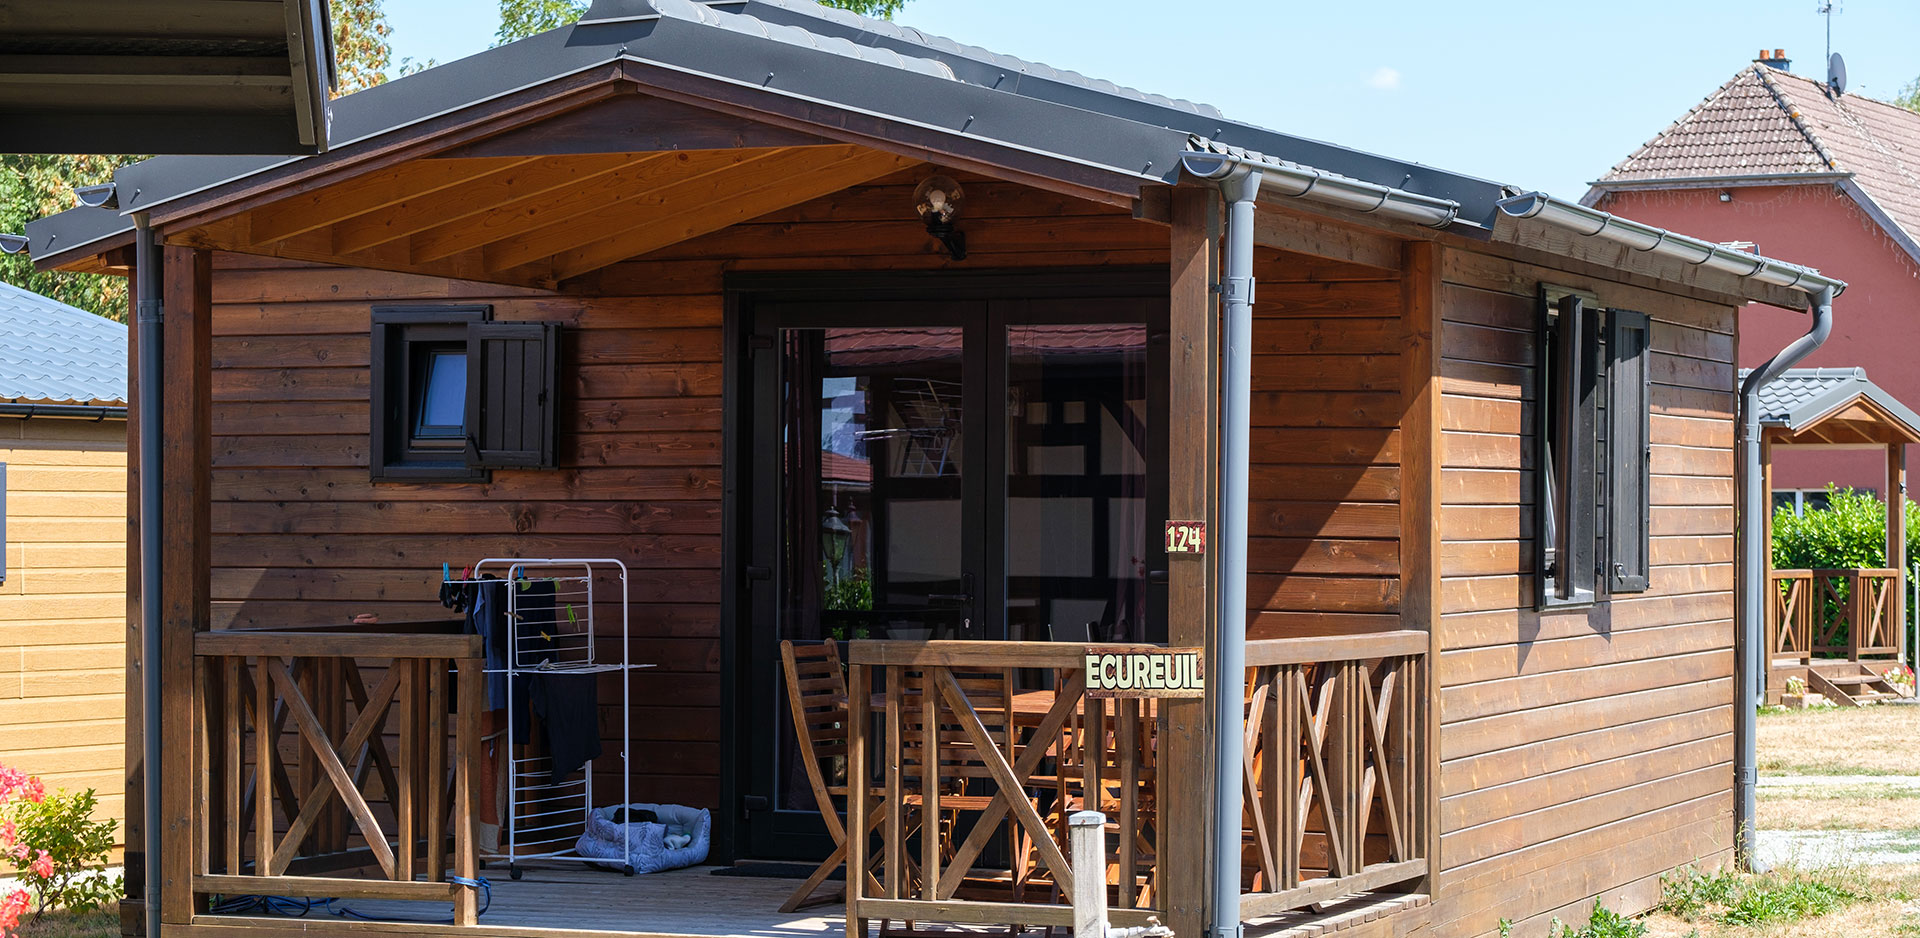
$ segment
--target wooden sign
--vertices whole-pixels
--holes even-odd
[[[1175,521],[1171,520],[1166,523],[1166,552],[1170,554],[1180,554],[1201,555],[1205,554],[1206,526],[1205,521]]]
[[[1085,695],[1092,698],[1199,697],[1205,696],[1200,648],[1110,647],[1091,646],[1085,652],[1086,682]]]

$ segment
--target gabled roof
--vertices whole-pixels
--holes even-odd
[[[1798,433],[1838,414],[1854,402],[1865,402],[1883,425],[1912,440],[1920,440],[1920,416],[1888,392],[1868,379],[1864,368],[1791,368],[1758,390],[1759,420],[1763,426],[1781,428],[1790,433]],[[1743,381],[1752,369],[1741,369],[1740,377]]]
[[[125,406],[128,341],[127,326],[0,281],[0,400],[13,403],[41,403]]]
[[[809,122],[866,126],[878,119],[917,135],[904,143],[930,155],[988,146],[1050,168],[1062,179],[1086,180],[1115,192],[1178,180],[1180,154],[1198,137],[1396,189],[1460,203],[1459,224],[1491,229],[1502,189],[1494,182],[1228,120],[1211,107],[1141,92],[801,0],[597,0],[582,21],[404,77],[333,101],[333,153],[321,158],[157,157],[116,172],[121,212],[77,209],[29,224],[30,251],[38,263],[56,265],[118,243],[132,228],[126,212],[152,211],[155,223],[197,194],[231,190],[242,181],[300,169],[302,162],[379,146],[388,134],[532,89],[578,79],[609,65],[649,81],[702,85]]]
[[[1604,192],[1624,189],[1675,188],[1724,182],[1838,184],[1920,262],[1920,113],[1856,94],[1831,95],[1825,84],[1757,62],[1745,68],[1683,116],[1595,181],[1586,201],[1590,204]]]

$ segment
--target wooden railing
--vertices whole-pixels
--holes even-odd
[[[477,870],[472,811],[482,695],[480,636],[452,634],[315,630],[311,631],[213,631],[195,636],[195,678],[198,701],[197,843],[192,890],[200,895],[451,901],[455,925],[477,923]]]
[[[1774,571],[1774,575],[1795,574],[1810,577],[1811,591],[1807,601],[1810,630],[1809,648],[1815,656],[1841,656],[1855,660],[1865,657],[1897,656],[1903,652],[1903,634],[1894,612],[1901,576],[1897,569],[1817,569],[1806,571]]]
[[[850,918],[994,925],[1073,926],[1072,875],[1065,852],[1070,814],[1096,802],[1107,815],[1109,921],[1120,927],[1145,925],[1158,914],[1152,701],[1087,698],[1084,655],[1099,646],[1044,642],[856,641],[849,648],[850,737],[848,779],[868,779],[868,797],[849,797],[846,831],[875,830],[873,838],[853,837],[847,846]],[[988,869],[981,856],[995,843],[1008,852],[1004,869]]]
[[[1787,663],[1810,664],[1813,653],[1813,570],[1769,570],[1769,589],[1766,607],[1766,643],[1771,663]]]
[[[1353,893],[1394,887],[1429,875],[1423,835],[1429,779],[1423,758],[1426,720],[1433,718],[1425,697],[1427,632],[1400,631],[1367,635],[1250,641],[1246,651],[1250,669],[1243,782],[1247,859],[1243,866],[1240,919],[1251,920]]]
[[[1107,647],[1045,642],[853,642],[850,648],[848,780],[865,780],[866,797],[849,797],[846,831],[875,830],[848,843],[849,916],[855,919],[1035,926],[1072,924],[1068,816],[1089,807],[1104,812],[1108,920],[1122,928],[1165,916],[1157,753],[1164,751],[1165,707],[1154,701],[1087,697],[1086,655]],[[1249,685],[1244,773],[1246,857],[1241,919],[1272,915],[1352,893],[1397,887],[1430,875],[1423,833],[1430,779],[1425,762],[1427,633],[1405,632],[1248,642]],[[1002,869],[980,861],[989,844],[1015,844]]]

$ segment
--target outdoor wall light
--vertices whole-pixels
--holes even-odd
[[[1732,193],[1728,190],[1722,190],[1719,195],[1719,201],[1724,203],[1733,201]]]
[[[925,223],[927,232],[940,241],[951,258],[957,262],[966,258],[965,234],[955,228],[954,222],[964,199],[963,188],[954,180],[941,174],[928,178],[919,184],[914,193],[915,209]]]
[[[0,234],[0,254],[13,255],[25,252],[30,244],[26,236],[18,234]]]
[[[118,209],[117,193],[115,183],[109,182],[90,186],[76,187],[75,192],[78,199],[85,206],[110,209]]]

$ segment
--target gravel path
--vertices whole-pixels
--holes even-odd
[[[1807,868],[1920,863],[1920,837],[1911,832],[1859,831],[1763,831],[1758,832],[1757,848],[1762,862],[1769,867],[1788,866]]]

